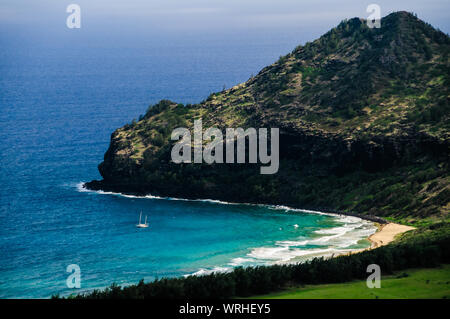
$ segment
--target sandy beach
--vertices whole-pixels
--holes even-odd
[[[414,227],[408,226],[392,223],[387,223],[389,224],[381,225],[379,230],[368,238],[371,243],[371,249],[377,248],[388,244],[394,240],[396,236],[405,232],[415,229]]]
[[[369,248],[354,250],[350,252],[339,254],[337,256],[353,254],[360,253],[369,250],[377,248],[388,244],[394,240],[396,236],[405,232],[415,229],[414,227],[408,226],[392,223],[387,223],[389,224],[379,225],[379,228],[376,233],[375,233],[367,238],[371,242],[371,246]]]

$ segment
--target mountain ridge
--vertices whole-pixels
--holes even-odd
[[[327,205],[373,215],[405,217],[412,221],[424,218],[448,218],[448,200],[450,196],[448,166],[449,144],[449,37],[407,12],[395,12],[383,18],[380,29],[369,29],[363,19],[355,18],[344,21],[318,39],[297,48],[243,83],[211,95],[199,104],[186,106],[165,100],[151,107],[140,120],[116,130],[111,137],[111,144],[98,168],[104,180],[87,183],[86,188],[138,194],[149,194],[189,198],[213,198],[232,201],[283,204],[300,207],[315,207]],[[258,176],[256,165],[246,164],[175,164],[170,162],[170,131],[177,127],[192,127],[193,120],[203,119],[203,127],[217,127],[222,130],[228,127],[280,127],[280,172],[274,176]],[[402,201],[398,202],[385,190],[400,192]]]

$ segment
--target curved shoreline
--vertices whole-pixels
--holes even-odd
[[[226,201],[209,199],[197,199],[181,198],[157,196],[149,194],[130,194],[112,191],[94,190],[87,187],[85,183],[81,182],[76,185],[79,192],[90,192],[105,195],[111,195],[120,196],[128,198],[149,199],[171,200],[180,201],[206,202],[209,203],[227,205],[238,205],[259,206],[275,210],[280,210],[293,211],[312,214],[327,215],[339,219],[347,217],[353,217],[360,220],[360,222],[366,221],[373,225],[374,229],[372,233],[361,239],[368,239],[370,246],[363,248],[355,248],[346,251],[344,250],[323,254],[324,257],[334,256],[338,256],[343,254],[354,253],[369,249],[373,246],[370,237],[380,230],[379,225],[383,225],[388,222],[383,219],[373,218],[373,216],[367,216],[358,214],[351,212],[346,212],[328,209],[315,210],[313,209],[298,208],[286,206],[260,203],[255,203],[229,202]],[[202,269],[203,272],[206,269]]]
[[[102,192],[106,194],[109,194],[141,198],[166,199],[173,200],[196,201],[202,201],[238,205],[259,205],[273,207],[286,207],[286,209],[308,211],[315,213],[321,213],[333,215],[339,215],[356,217],[365,220],[384,225],[389,223],[388,221],[378,216],[361,214],[356,212],[333,209],[326,207],[308,207],[286,206],[282,204],[266,203],[233,202],[231,201],[214,199],[192,198],[184,198],[160,195],[142,194],[130,192],[126,192],[106,190],[99,188],[89,188],[88,185],[94,181],[89,182],[81,182],[78,188],[81,191]]]
[[[154,199],[190,201],[200,201],[228,205],[246,205],[265,206],[274,209],[285,209],[289,210],[302,211],[306,213],[311,213],[338,216],[349,216],[359,218],[373,223],[378,228],[374,233],[365,238],[370,242],[370,247],[359,249],[353,249],[350,251],[333,253],[330,258],[346,255],[354,254],[373,249],[386,245],[393,241],[397,235],[413,229],[413,227],[406,226],[388,222],[383,219],[381,223],[377,223],[378,219],[374,220],[371,216],[366,216],[358,214],[326,209],[318,211],[300,208],[296,208],[279,205],[260,204],[248,203],[236,203],[210,199],[190,199],[156,196],[149,194],[145,195],[139,194],[127,194],[116,192],[97,190],[93,190],[86,187],[84,183],[77,183],[77,189],[82,192],[91,192],[99,194],[122,196],[131,198]],[[208,274],[208,273],[217,271],[221,272],[221,270],[216,268],[212,269],[202,269],[192,274],[187,274],[183,276]],[[326,254],[323,256],[328,259],[331,256]]]

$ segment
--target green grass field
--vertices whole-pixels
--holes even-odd
[[[368,289],[365,281],[357,281],[339,284],[313,285],[307,285],[303,287],[292,288],[285,291],[261,296],[256,296],[253,298],[282,299],[372,299],[376,298],[385,299],[413,299],[426,298],[430,299],[439,298],[450,298],[450,265],[444,265],[438,268],[428,269],[411,269],[396,273],[394,275],[381,277],[381,288]]]

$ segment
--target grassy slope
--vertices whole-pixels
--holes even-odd
[[[313,285],[309,285],[299,288],[290,289],[286,291],[256,297],[254,298],[287,299],[371,299],[375,298],[390,299],[407,299],[430,298],[450,298],[450,265],[446,265],[435,269],[412,269],[396,273],[396,274],[382,278],[381,283],[381,288],[368,289],[365,281],[357,281],[339,284]],[[406,273],[407,277],[402,276]]]

